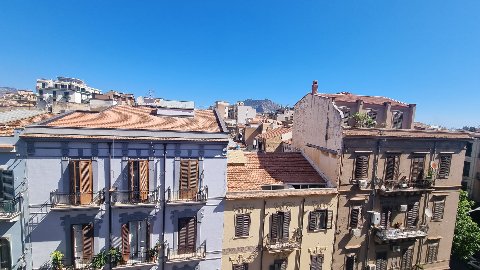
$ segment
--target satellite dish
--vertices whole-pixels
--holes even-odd
[[[438,168],[438,164],[434,161],[431,161],[430,166],[432,169],[436,170]]]
[[[430,218],[433,216],[433,215],[430,209],[427,208],[425,211],[425,215]]]

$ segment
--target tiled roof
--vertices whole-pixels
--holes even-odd
[[[301,183],[326,183],[325,181],[304,157],[301,153],[250,153],[244,152],[245,159],[245,163],[237,162],[229,162],[227,169],[228,192],[262,190],[261,186],[268,185],[288,184]]]
[[[368,96],[358,95],[347,92],[339,92],[341,93],[333,94],[329,94],[319,93],[315,95],[330,98],[334,98],[334,101],[350,102],[355,103],[353,102],[357,102],[357,100],[361,100],[366,104],[382,105],[386,102],[390,102],[392,106],[404,107],[408,107],[410,105],[409,104],[395,100],[390,98],[378,96]]]
[[[368,129],[350,128],[352,129],[344,128],[343,132],[344,136],[349,137],[383,137],[414,138],[437,139],[469,139],[470,137],[468,133],[458,132],[443,131],[431,130],[433,131],[427,130],[399,129]]]
[[[292,129],[290,128],[281,127],[279,128],[271,129],[264,133],[260,134],[255,137],[258,139],[268,139],[276,137],[286,133],[292,132]]]
[[[125,129],[148,130],[158,131],[162,130],[167,131],[178,131],[205,132],[209,133],[222,132],[213,110],[195,110],[194,117],[183,117],[161,116],[155,115],[156,109],[148,106],[138,106],[136,107],[124,105],[116,105],[100,112],[93,112],[77,111],[59,118],[45,125],[55,127],[86,128],[119,129]]]
[[[0,124],[5,124],[11,122],[17,121],[18,120],[27,119],[35,116],[44,114],[45,112],[46,111],[36,110],[32,110],[21,109],[17,110],[13,110],[0,113]]]
[[[43,113],[37,115],[8,122],[2,123],[0,125],[0,136],[12,136],[14,132],[14,129],[22,128],[33,123],[39,122],[54,116],[54,114],[48,113]]]

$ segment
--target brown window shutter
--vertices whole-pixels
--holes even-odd
[[[122,225],[122,235],[121,233],[122,240],[122,257],[124,261],[128,261],[130,257],[130,246],[129,235],[130,233],[129,228],[129,224],[127,223],[123,224]]]
[[[198,190],[198,160],[190,159],[185,160],[181,160],[180,165],[180,184],[179,182],[180,190],[180,199],[194,199]]]
[[[416,180],[422,180],[424,177],[424,157],[418,157],[418,156],[413,158],[412,162],[411,179]]]
[[[249,234],[250,215],[248,214],[237,214],[235,218],[235,236],[238,237],[248,236]]]
[[[395,156],[388,156],[386,160],[385,179],[386,180],[397,180],[398,176],[399,166],[399,156],[393,155]]]
[[[431,243],[433,244],[428,244],[427,251],[426,262],[428,263],[432,263],[436,261],[437,261],[438,249],[438,243]]]
[[[401,270],[412,270],[413,248],[409,248],[408,249],[404,249],[403,252],[401,260]]]
[[[416,226],[418,218],[419,207],[419,203],[417,202],[413,204],[408,206],[407,216],[406,227],[409,228],[413,228]]]
[[[250,221],[250,216],[249,214],[245,214],[243,219],[243,223],[242,234],[243,236],[247,236],[249,235]]]
[[[390,226],[390,222],[391,210],[388,208],[383,208],[381,214],[381,223],[380,225],[384,228],[389,228]]]
[[[178,220],[178,253],[181,254],[187,253],[187,244],[188,224],[188,219],[182,218]]]
[[[288,240],[289,238],[289,227],[291,218],[291,214],[290,211],[285,211],[287,212],[283,212],[283,226],[282,230],[283,234],[282,238],[285,240]]]
[[[311,255],[311,263],[310,270],[322,270],[324,258],[324,256],[323,254],[320,254],[316,255]]]
[[[79,171],[80,177],[79,181],[80,195],[80,203],[83,205],[92,203],[93,197],[93,180],[91,166],[91,161],[89,160],[83,160],[79,161]]]
[[[188,232],[187,239],[188,251],[190,252],[194,252],[196,248],[196,218],[193,217],[189,219],[188,226]]]
[[[359,207],[354,207],[351,209],[350,216],[350,228],[357,228],[358,226],[359,217],[360,209]]]
[[[279,237],[278,232],[279,228],[278,227],[279,215],[276,213],[275,213],[271,215],[271,221],[270,232],[271,236],[270,237],[272,241],[274,241],[278,240]]]
[[[140,183],[139,184],[139,196],[141,201],[144,202],[148,200],[149,179],[149,175],[148,160],[142,160],[140,161],[139,162],[140,172],[139,179]]]
[[[318,229],[318,212],[314,211],[310,211],[312,212],[309,212],[309,222],[308,227],[310,231],[313,231]]]
[[[368,178],[368,166],[369,156],[367,155],[360,155],[356,157],[355,164],[355,179],[364,179]]]
[[[440,200],[438,201],[434,201],[433,214],[433,220],[439,220],[443,219],[444,212],[445,202],[444,200]]]
[[[91,224],[86,224],[82,226],[83,244],[83,259],[86,260],[90,261],[93,257],[94,251],[94,237],[93,224],[89,223]]]
[[[326,228],[328,229],[332,229],[333,220],[334,216],[333,214],[333,210],[328,210],[327,213],[326,220],[327,220],[326,224]]]
[[[439,178],[445,178],[448,176],[449,176],[451,164],[451,155],[444,155],[440,156],[439,172],[438,175]]]
[[[380,252],[382,253],[377,253],[376,258],[376,266],[377,270],[387,270],[387,253],[385,252]]]

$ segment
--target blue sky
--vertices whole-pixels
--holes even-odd
[[[115,89],[143,96],[152,88],[157,96],[171,99],[194,100],[197,106],[208,106],[216,100],[271,99],[279,103],[292,105],[309,91],[312,80],[319,80],[319,91],[331,93],[345,91],[367,95],[383,95],[417,105],[417,121],[454,127],[469,125],[480,126],[480,0],[454,1],[447,0],[357,1],[248,1],[215,1],[211,0],[179,1],[72,1],[0,1],[0,85],[34,89],[35,79],[42,77],[70,76],[83,79],[90,85],[104,90]]]

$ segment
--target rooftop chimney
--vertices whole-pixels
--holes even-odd
[[[312,84],[312,94],[317,94],[318,92],[318,81],[316,80],[314,80]]]

